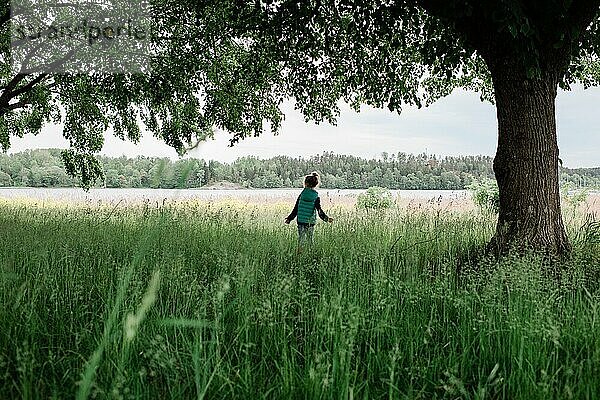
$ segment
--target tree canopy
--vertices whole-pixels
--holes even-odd
[[[92,157],[102,146],[104,132],[111,131],[118,137],[139,141],[141,125],[182,153],[197,141],[210,137],[214,127],[232,133],[232,142],[263,132],[266,123],[276,133],[283,117],[279,106],[285,98],[293,98],[298,109],[310,120],[334,122],[339,111],[337,102],[342,100],[358,109],[362,103],[399,112],[406,105],[426,106],[458,87],[479,92],[483,99],[493,101],[494,94],[487,57],[492,53],[505,54],[518,60],[526,77],[543,75],[549,60],[569,56],[560,84],[565,88],[576,82],[589,86],[598,84],[600,77],[599,58],[600,38],[597,0],[507,1],[372,1],[368,0],[290,1],[195,1],[153,0],[151,6],[153,28],[158,34],[153,37],[153,47],[157,50],[148,74],[67,74],[27,73],[11,75],[11,17],[9,0],[2,4],[3,16],[0,20],[2,63],[0,105],[0,143],[5,151],[10,145],[10,137],[38,133],[46,123],[62,123],[72,148],[65,158],[68,169],[89,182],[100,172]]]
[[[262,133],[262,120],[270,120],[273,128],[277,129],[282,115],[266,93],[273,88],[263,83],[265,75],[252,74],[252,69],[262,68],[252,54],[236,45],[228,31],[220,29],[219,9],[207,5],[200,11],[185,10],[175,1],[156,1],[151,4],[154,54],[150,59],[151,65],[146,73],[111,73],[90,71],[86,73],[48,72],[49,67],[56,68],[58,63],[67,61],[68,57],[49,62],[34,69],[25,67],[15,73],[11,65],[11,52],[14,48],[14,18],[9,1],[3,1],[0,22],[1,53],[0,67],[0,146],[6,151],[10,145],[10,138],[39,133],[47,123],[62,124],[64,137],[69,140],[70,149],[63,153],[63,160],[69,173],[79,176],[86,187],[101,175],[101,169],[94,155],[102,148],[104,133],[111,132],[118,137],[138,142],[142,127],[163,140],[182,154],[197,142],[211,136],[215,127],[243,136]],[[187,25],[201,27],[201,31],[193,30],[200,40],[189,41]],[[195,57],[191,59],[185,49],[190,44]]]

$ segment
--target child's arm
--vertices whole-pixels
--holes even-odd
[[[297,216],[298,206],[300,198],[300,196],[298,196],[297,200],[293,209],[289,216],[285,219],[285,223],[288,224]]]
[[[324,221],[327,222],[332,222],[333,220],[333,218],[328,217],[324,211],[322,209],[320,203],[320,199],[318,196],[317,199],[315,201],[315,208],[318,212],[319,217]]]

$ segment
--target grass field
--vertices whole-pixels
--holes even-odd
[[[363,213],[344,206],[327,209],[336,222],[317,226],[314,248],[297,255],[295,227],[282,224],[290,205],[258,205],[230,202],[127,206],[70,205],[0,202],[0,399],[98,399],[279,398],[309,399],[436,398],[509,399],[600,398],[600,244],[593,232],[582,227],[596,217],[588,211],[564,210],[574,248],[573,258],[558,266],[546,264],[537,256],[509,257],[500,262],[478,257],[494,229],[494,218],[471,210],[459,211],[440,206],[402,206],[383,213]]]

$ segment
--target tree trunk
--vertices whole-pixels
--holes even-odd
[[[490,69],[493,77],[497,110],[498,128],[498,147],[494,162],[494,172],[498,183],[500,207],[496,232],[488,248],[499,255],[514,247],[521,250],[530,248],[557,255],[568,253],[570,247],[562,219],[560,203],[558,165],[559,152],[557,142],[555,108],[559,73],[542,73],[541,79],[529,79],[523,75],[520,69],[504,64]]]

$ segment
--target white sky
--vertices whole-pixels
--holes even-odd
[[[441,155],[494,155],[497,137],[495,108],[490,104],[481,102],[477,94],[456,90],[453,94],[424,109],[407,108],[399,115],[388,111],[365,107],[359,114],[347,107],[343,108],[337,125],[305,123],[303,117],[288,103],[283,108],[286,117],[279,135],[264,134],[260,137],[246,139],[232,148],[228,146],[228,135],[222,132],[218,133],[215,138],[202,144],[187,156],[229,162],[241,156],[251,155],[266,158],[277,155],[308,156],[328,151],[340,154],[350,154],[368,158],[379,157],[382,152],[394,153],[401,152],[418,154],[424,152]],[[559,93],[557,101],[557,116],[560,156],[567,167],[585,167],[600,166],[600,88],[585,89],[577,88],[572,91]],[[175,151],[147,133],[138,144],[123,141],[107,134],[102,154],[112,156],[125,155],[131,157],[141,155],[177,158]],[[61,126],[47,126],[40,135],[12,139],[11,153],[34,148],[67,147],[67,141],[61,136]]]

